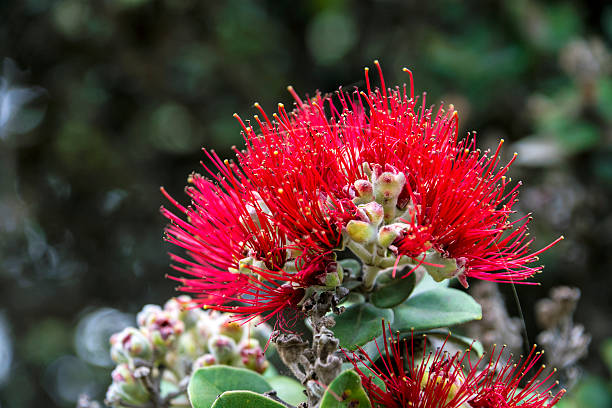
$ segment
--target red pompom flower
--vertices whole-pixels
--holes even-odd
[[[287,311],[294,315],[312,288],[331,290],[342,282],[342,271],[335,261],[335,252],[348,248],[364,265],[363,287],[367,291],[373,288],[378,273],[383,269],[408,264],[451,265],[451,270],[439,267],[438,280],[457,276],[465,286],[469,277],[501,282],[524,281],[542,268],[533,264],[541,253],[559,240],[538,251],[531,251],[527,228],[530,217],[512,220],[519,184],[511,186],[506,176],[510,163],[500,167],[500,147],[493,154],[477,151],[474,134],[461,141],[458,137],[458,115],[451,105],[448,110],[428,108],[414,96],[411,73],[409,92],[406,86],[386,89],[378,62],[381,88],[372,90],[366,68],[366,91],[338,91],[335,96],[318,94],[304,101],[289,87],[295,101],[295,109],[288,113],[281,103],[271,120],[257,103],[257,130],[237,117],[243,129],[245,149],[236,151],[237,163],[223,161],[212,152],[206,152],[215,166],[205,169],[209,176],[192,175],[187,192],[193,202],[186,208],[164,193],[182,215],[178,216],[163,207],[162,212],[170,221],[166,236],[169,241],[185,249],[190,257],[172,255],[175,269],[185,275],[173,278],[184,284],[181,290],[195,294],[199,303],[221,310],[231,310],[246,320],[261,314],[264,319]]]
[[[516,364],[511,361],[502,364],[501,357],[503,349],[498,354],[493,349],[488,361],[481,357],[475,364],[470,361],[471,348],[463,353],[450,354],[440,347],[434,352],[428,352],[424,346],[421,354],[416,351],[414,334],[409,339],[401,340],[399,333],[393,334],[389,325],[388,332],[389,338],[384,337],[384,351],[378,350],[381,358],[377,363],[360,348],[365,357],[359,357],[355,352],[350,356],[345,354],[361,378],[364,387],[374,407],[391,408],[552,408],[566,391],[562,390],[553,396],[549,391],[558,383],[547,385],[554,371],[540,379],[544,367],[539,367],[533,375],[528,375],[536,366],[542,354],[533,348],[527,357],[520,359]]]

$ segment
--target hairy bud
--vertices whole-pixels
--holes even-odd
[[[231,316],[224,316],[221,321],[219,327],[219,334],[227,336],[231,338],[236,342],[240,342],[245,332],[244,326],[237,322],[232,320]]]
[[[145,360],[150,360],[153,354],[152,345],[148,338],[140,331],[137,328],[129,327],[110,337],[111,349],[110,353],[113,360],[118,363],[129,363],[133,358],[137,358]]]
[[[127,364],[120,364],[112,371],[111,376],[113,382],[109,388],[106,395],[106,403],[109,405],[115,405],[124,402],[132,404],[143,404],[149,400],[149,394],[147,390],[140,380],[136,378],[130,368]]]
[[[262,374],[264,373],[269,365],[268,361],[266,359],[258,341],[254,339],[248,339],[239,344],[238,349],[242,364],[247,368]]]
[[[232,338],[222,335],[217,334],[211,337],[208,342],[208,347],[210,351],[214,356],[217,360],[219,364],[232,364],[237,356],[237,351],[236,342]]]

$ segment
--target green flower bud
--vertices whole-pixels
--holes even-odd
[[[188,357],[192,360],[199,356],[203,351],[197,335],[195,330],[189,330],[179,337],[177,343],[177,352],[181,355]]]
[[[169,348],[174,346],[177,339],[184,331],[184,323],[180,320],[174,317],[172,313],[165,311],[161,311],[156,313],[152,313],[148,318],[147,324],[143,330],[145,330],[156,352],[160,355],[166,352]]]
[[[175,318],[183,321],[186,329],[189,329],[195,325],[204,311],[196,305],[190,297],[186,295],[183,295],[173,298],[167,301],[164,306],[164,310],[173,314],[174,314]]]
[[[372,174],[372,182],[375,200],[384,207],[385,219],[386,222],[390,222],[396,216],[398,199],[405,185],[405,177],[404,173],[399,171],[394,167],[388,164],[386,164],[384,169],[379,165],[375,165]]]
[[[237,322],[232,320],[231,316],[226,315],[221,318],[219,329],[219,334],[227,336],[231,338],[236,342],[240,342],[245,332],[244,326]]]
[[[111,372],[112,383],[107,392],[106,397],[107,404],[111,405],[115,405],[121,402],[140,405],[150,400],[150,396],[142,381],[134,377],[134,375],[127,364],[120,364]]]
[[[336,262],[332,262],[327,265],[326,269],[325,280],[324,284],[327,289],[333,289],[340,285],[343,281],[344,273],[342,266]]]
[[[154,314],[162,311],[162,308],[158,305],[148,304],[143,307],[141,311],[137,314],[137,322],[138,326],[146,326],[149,318]]]
[[[145,360],[152,360],[153,348],[151,343],[147,337],[142,332],[137,329],[132,327],[129,327],[120,332],[113,334],[110,339],[111,346],[110,355],[114,362],[121,363],[129,363],[133,358],[137,358]]]
[[[192,366],[192,372],[194,372],[198,369],[204,367],[210,366],[218,364],[218,362],[216,358],[213,354],[204,354],[196,359],[193,363]]]
[[[218,325],[217,321],[213,320],[208,314],[206,314],[200,318],[196,324],[196,328],[195,328],[197,335],[197,340],[202,350],[206,352],[208,351],[208,340],[216,333],[218,329]]]
[[[242,365],[249,369],[257,372],[263,374],[269,366],[269,362],[267,361],[258,341],[254,339],[249,339],[239,344],[238,348]]]
[[[235,360],[237,356],[237,351],[236,342],[232,338],[222,335],[217,334],[211,337],[208,342],[208,347],[210,351],[215,357],[219,364],[226,364],[231,365]]]
[[[406,227],[407,226],[402,224],[396,223],[387,225],[379,229],[378,234],[377,240],[379,245],[384,248],[388,248],[401,234]]]
[[[367,180],[357,180],[354,184],[355,190],[358,196],[353,199],[354,204],[364,204],[370,202],[374,200],[373,189],[372,183]]]
[[[376,229],[370,224],[366,222],[356,220],[352,220],[347,223],[346,230],[351,239],[359,243],[369,243],[375,239],[376,235]]]
[[[384,210],[383,206],[376,202],[371,202],[364,205],[358,206],[363,209],[370,221],[372,225],[378,227],[383,220],[384,216]]]

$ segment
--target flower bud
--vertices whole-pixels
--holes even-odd
[[[177,352],[181,355],[188,357],[192,360],[199,356],[203,351],[197,335],[194,329],[186,332],[178,338],[177,347]]]
[[[371,202],[360,206],[365,212],[372,225],[378,227],[383,220],[384,214],[384,210],[383,206],[376,202]]]
[[[370,202],[374,200],[373,189],[372,183],[367,180],[357,180],[354,184],[355,190],[358,196],[352,201],[356,204],[364,204]]]
[[[385,221],[389,222],[395,217],[397,201],[402,191],[406,181],[404,173],[399,171],[394,167],[388,164],[385,167],[384,172],[381,165],[375,165],[372,174],[372,182],[375,201],[384,206],[385,216]]]
[[[350,238],[355,241],[359,243],[370,243],[374,239],[376,235],[376,231],[374,227],[368,223],[363,221],[354,220],[350,220],[346,226],[346,230]]]
[[[430,266],[426,268],[426,269],[429,274],[436,282],[440,282],[446,279],[450,279],[456,277],[463,286],[467,288],[468,286],[465,274],[466,264],[466,258],[462,257],[456,259],[452,258],[443,258],[439,253],[434,251],[433,253],[427,255],[427,260],[430,262],[436,264],[443,265],[442,267]]]
[[[325,287],[329,289],[335,288],[341,284],[344,276],[344,272],[342,267],[338,262],[333,261],[328,264],[326,268],[325,281]]]
[[[238,345],[241,362],[245,367],[258,373],[263,374],[269,365],[268,361],[267,361],[258,341],[254,339],[248,339]]]
[[[146,326],[147,324],[148,319],[154,314],[162,311],[162,309],[159,305],[148,304],[143,307],[141,311],[137,314],[137,322],[138,326]]]
[[[192,366],[192,372],[194,372],[198,369],[204,367],[210,366],[218,364],[218,362],[216,358],[213,354],[204,354],[196,359],[193,363]]]
[[[178,336],[184,332],[184,324],[182,321],[175,318],[172,313],[165,311],[161,311],[156,313],[151,314],[148,318],[147,324],[145,328],[155,350],[164,353],[168,347],[172,347]]]
[[[217,334],[211,337],[208,342],[208,347],[211,353],[215,357],[219,364],[227,364],[231,365],[237,356],[237,351],[236,342],[232,338],[222,335]]]
[[[193,327],[203,312],[189,296],[185,295],[183,295],[169,299],[164,306],[164,310],[173,314],[175,318],[183,321],[186,329]]]
[[[113,382],[109,388],[106,395],[106,400],[108,405],[116,405],[122,402],[139,405],[149,401],[150,396],[144,384],[138,379],[134,377],[133,373],[127,364],[120,364],[111,372],[111,377]]]
[[[402,232],[406,227],[405,225],[397,223],[393,223],[395,224],[386,225],[379,229],[377,239],[380,246],[384,248],[388,248],[402,233]]]
[[[227,336],[231,338],[236,342],[240,342],[245,332],[243,325],[235,321],[232,321],[232,319],[228,314],[222,317],[219,327],[219,334]]]
[[[152,345],[148,338],[140,331],[133,327],[128,327],[122,331],[111,336],[110,340],[111,346],[110,354],[114,362],[121,363],[130,363],[133,358],[137,358],[145,360],[150,360],[152,357]]]

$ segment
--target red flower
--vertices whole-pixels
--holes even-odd
[[[553,374],[538,379],[544,368],[540,368],[533,376],[528,376],[528,372],[536,365],[541,356],[541,352],[536,352],[534,347],[529,355],[515,364],[510,361],[504,364],[500,363],[501,353],[492,352],[489,361],[481,371],[478,367],[482,358],[475,364],[470,363],[471,348],[464,353],[449,354],[439,347],[434,353],[427,352],[425,346],[421,355],[416,355],[414,336],[407,340],[400,340],[400,334],[393,334],[389,324],[389,338],[384,338],[384,353],[379,349],[381,359],[377,362],[367,355],[361,359],[355,352],[350,356],[345,353],[359,375],[374,407],[389,408],[397,407],[434,408],[549,408],[554,406],[565,392],[564,390],[553,396],[548,392],[555,384],[547,388],[545,384]],[[360,347],[359,352],[366,354]],[[520,388],[523,382],[525,388]],[[466,366],[468,371],[464,372]]]
[[[499,169],[499,147],[493,156],[476,151],[474,135],[458,141],[458,115],[451,106],[449,110],[426,108],[425,97],[418,105],[411,86],[386,90],[380,68],[377,62],[382,87],[372,91],[366,69],[367,92],[338,92],[336,97],[317,93],[314,98],[303,100],[289,87],[297,108],[289,114],[281,104],[271,120],[256,103],[262,117],[255,116],[259,131],[237,117],[242,127],[246,146],[242,151],[236,150],[237,163],[222,161],[213,153],[207,153],[215,168],[205,168],[210,179],[195,174],[191,179],[193,185],[186,190],[193,203],[187,209],[165,194],[186,218],[180,217],[165,209],[162,213],[172,222],[167,229],[167,240],[187,250],[190,260],[173,254],[176,269],[190,278],[173,277],[183,284],[183,291],[195,293],[201,303],[223,310],[231,309],[244,318],[260,314],[270,317],[285,310],[296,310],[307,288],[337,281],[327,279],[335,264],[332,252],[348,247],[374,272],[401,263],[431,263],[430,257],[435,254],[455,262],[457,275],[465,285],[467,277],[498,281],[522,281],[540,270],[542,266],[532,266],[540,253],[556,243],[531,253],[527,233],[528,216],[516,221],[511,221],[519,183],[511,188],[505,176],[511,162]],[[363,280],[368,291],[374,282],[375,275]],[[234,307],[231,302],[242,302],[246,305]]]

